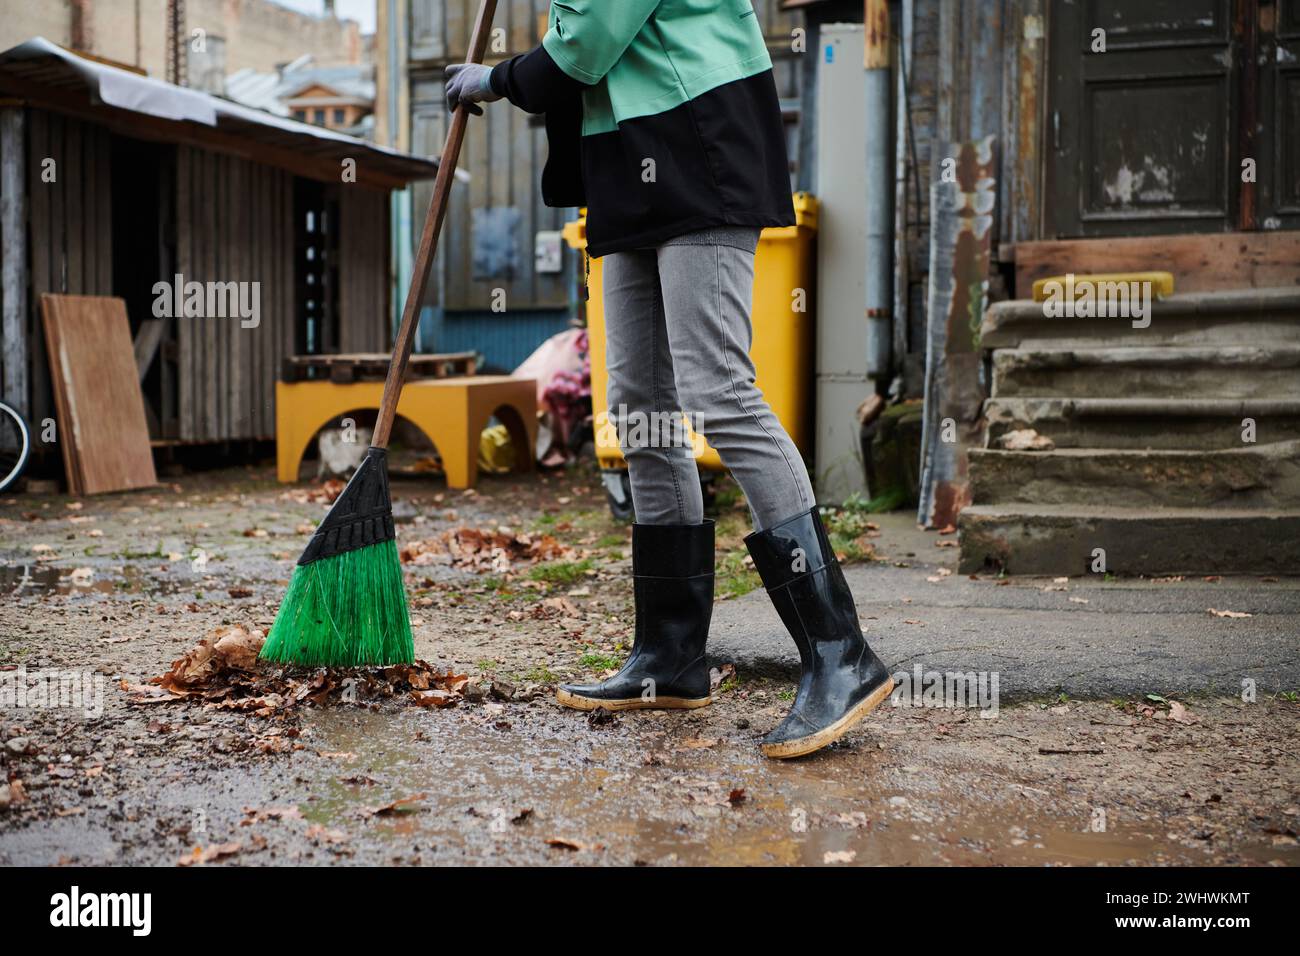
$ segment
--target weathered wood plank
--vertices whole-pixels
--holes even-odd
[[[95,247],[93,254],[96,272],[94,283],[94,294],[109,295],[113,293],[113,251],[112,190],[113,186],[111,136],[104,127],[94,126],[93,155],[87,158],[95,164],[93,183],[94,195],[88,198],[96,210],[95,220],[96,226],[94,234],[88,236],[88,241],[93,242]],[[88,185],[93,181],[88,177]]]
[[[297,318],[295,291],[295,222],[293,196],[293,177],[280,170],[278,174],[282,186],[280,190],[283,230],[279,240],[283,254],[279,259],[280,283],[285,320],[283,324],[276,367],[283,357],[294,352]]]
[[[0,369],[3,374],[3,400],[25,417],[29,415],[28,370],[28,315],[26,262],[27,252],[26,195],[25,116],[22,107],[6,107],[0,110],[0,248],[4,253],[0,260]]]
[[[60,412],[61,441],[66,460],[75,463],[69,470],[69,482],[79,495],[151,486],[156,482],[143,401],[138,382],[125,303],[121,298],[93,296],[58,296],[45,294],[40,302],[50,348],[50,360]]]
[[[1173,273],[1175,292],[1207,291],[1238,288],[1293,287],[1300,283],[1300,232],[1277,231],[1250,233],[1222,233],[1021,242],[1016,245],[1016,297],[1028,298],[1034,280],[1073,272],[1077,274],[1164,270]]]
[[[266,374],[267,342],[279,318],[272,306],[267,267],[271,243],[270,221],[273,211],[269,204],[269,171],[266,167],[254,166],[254,214],[250,221],[251,247],[254,251],[253,280],[259,282],[262,319],[252,338],[253,360],[252,433],[260,438],[268,435],[266,408],[269,398],[268,389],[273,387]]]
[[[28,160],[27,165],[29,230],[31,274],[25,323],[28,335],[28,414],[33,425],[39,427],[41,421],[49,415],[49,383],[42,324],[36,302],[41,291],[49,291],[50,269],[50,189],[41,179],[44,161],[48,154],[48,125],[46,113],[30,109],[27,113],[28,127]]]
[[[177,231],[176,246],[177,252],[176,273],[190,276],[194,270],[195,227],[196,223],[192,200],[195,152],[190,146],[180,146],[177,152],[176,189]],[[174,320],[178,345],[177,380],[177,399],[178,437],[186,442],[196,438],[193,378],[194,357],[193,324],[178,315]],[[175,277],[168,277],[168,283]]]
[[[200,153],[202,192],[195,198],[202,212],[202,226],[197,236],[203,250],[201,272],[193,278],[205,283],[214,279],[220,274],[217,237],[220,182],[217,157],[210,153]],[[217,323],[206,317],[186,320],[195,322],[201,327],[204,346],[203,363],[204,369],[200,399],[203,416],[202,438],[212,440],[222,436],[218,399],[221,338]]]
[[[64,204],[65,230],[64,234],[65,288],[69,293],[82,294],[91,291],[84,279],[86,264],[84,234],[86,179],[86,169],[83,159],[82,141],[84,125],[76,120],[68,120],[65,124],[64,154],[60,181]]]
[[[229,174],[226,178],[227,192],[225,205],[229,218],[225,234],[225,247],[229,261],[224,271],[229,280],[241,283],[248,281],[248,203],[249,195],[248,162],[233,158],[229,163]],[[236,316],[215,319],[225,327],[229,343],[225,385],[229,408],[226,434],[228,438],[247,437],[251,432],[248,419],[249,353],[246,347],[248,337],[253,330],[245,329],[237,311]]]
[[[946,183],[936,176],[931,188],[932,227],[920,494],[918,521],[928,527],[952,526],[960,510],[971,502],[966,449],[978,446],[982,435],[981,411],[985,397],[980,375],[982,360],[978,331],[987,299],[991,236],[995,219],[996,174],[995,139],[991,135],[978,141],[950,144],[948,154],[957,157],[957,183]]]
[[[148,372],[157,354],[165,332],[165,321],[159,318],[149,317],[142,320],[133,342],[138,378],[142,381]]]

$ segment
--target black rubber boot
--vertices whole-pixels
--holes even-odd
[[[704,654],[712,611],[714,578],[714,522],[710,519],[699,525],[634,525],[632,540],[633,583],[636,617],[633,650],[619,673],[596,685],[562,685],[556,693],[559,703],[581,710],[682,709],[703,707],[711,702],[709,673]]]
[[[853,598],[815,507],[745,539],[755,565],[780,616],[800,650],[802,674],[791,713],[764,739],[760,748],[767,757],[786,758],[809,754],[835,741],[886,698],[893,689],[893,680],[882,662],[868,646],[860,628]]]

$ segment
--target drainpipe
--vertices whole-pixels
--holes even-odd
[[[890,126],[891,106],[890,35],[887,0],[864,0],[864,59],[866,127],[865,189],[866,193],[865,254],[865,316],[867,324],[867,376],[876,382],[878,392],[887,387],[890,373],[893,329],[893,308],[892,257],[894,237],[894,158]]]
[[[912,60],[913,0],[901,0],[901,22],[897,25],[899,58],[895,86],[895,128],[894,241],[893,350],[895,369],[894,382],[899,383],[899,396],[905,393],[902,381],[902,364],[907,353],[908,335],[910,268],[907,243],[908,233],[909,119],[909,96]]]
[[[411,272],[411,195],[410,186],[390,192],[390,328],[395,331],[400,322]],[[386,46],[388,82],[386,91],[387,102],[382,105],[387,114],[388,146],[397,149],[408,149],[401,136],[401,89],[407,78],[400,33],[406,22],[404,5],[395,0],[379,0],[386,4],[386,18],[387,36],[382,39]],[[421,327],[417,325],[416,352],[428,349]]]

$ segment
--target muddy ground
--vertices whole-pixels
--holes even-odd
[[[3,705],[0,721],[0,864],[350,863],[647,864],[1297,864],[1300,860],[1299,688],[1264,691],[1254,703],[1226,697],[1074,699],[1055,696],[1004,704],[992,720],[968,709],[883,707],[834,748],[783,764],[762,759],[756,742],[787,710],[794,688],[788,679],[720,671],[715,705],[690,713],[640,713],[599,720],[556,706],[551,689],[560,680],[597,677],[616,665],[630,644],[629,528],[610,519],[593,470],[483,480],[475,493],[450,492],[436,478],[396,479],[394,489],[418,656],[471,679],[452,707],[416,707],[407,693],[339,693],[257,711],[222,709],[218,700],[148,699],[147,684],[214,629],[268,629],[294,563],[327,505],[320,485],[278,486],[267,466],[184,476],[151,492],[83,499],[25,495],[0,499],[0,661],[9,676],[52,668],[102,677],[102,711]],[[932,546],[918,559],[910,517],[844,513],[834,518],[837,545],[848,559],[906,567],[920,590],[954,564],[955,549]],[[732,487],[719,490],[719,601],[753,601],[757,578],[744,562],[745,508]],[[485,551],[451,559],[436,543],[454,528],[491,532],[513,542],[514,560]],[[910,596],[898,614],[921,615]]]

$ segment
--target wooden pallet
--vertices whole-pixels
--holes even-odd
[[[382,381],[386,377],[391,356],[383,353],[351,353],[344,354],[288,356],[282,362],[281,380],[288,383],[301,381],[326,380],[341,384],[365,381]],[[477,352],[461,352],[457,353],[413,354],[410,358],[407,380],[452,378],[475,375]]]

